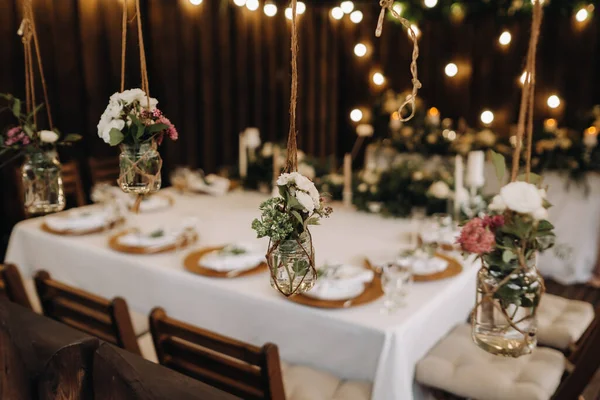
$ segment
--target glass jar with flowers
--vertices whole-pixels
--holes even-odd
[[[472,334],[474,342],[480,347],[493,354],[515,357],[531,353],[537,342],[536,335],[537,330],[536,313],[544,288],[544,282],[537,269],[537,254],[553,246],[555,237],[552,224],[547,220],[550,205],[546,199],[546,191],[535,184],[517,180],[504,186],[488,206],[487,215],[471,219],[463,227],[458,241],[463,251],[477,256],[483,263],[478,275],[476,304],[472,317]],[[540,178],[531,173],[532,181],[541,182]]]
[[[35,115],[43,106],[38,106],[29,112],[22,112],[22,101],[9,94],[0,94],[0,98],[6,100],[9,106],[4,108],[11,111],[18,124],[9,128],[0,138],[0,156],[12,153],[0,166],[6,165],[20,156],[24,156],[21,172],[24,207],[27,215],[39,215],[62,211],[66,205],[61,175],[61,167],[56,149],[56,145],[68,145],[82,138],[76,134],[61,135],[57,129],[49,130],[38,130],[35,121]]]
[[[257,233],[258,238],[270,237],[267,260],[271,275],[271,285],[286,296],[303,293],[311,289],[317,280],[317,273],[315,267],[315,255],[311,237],[308,229],[309,225],[318,225],[321,218],[329,216],[333,210],[329,207],[325,207],[318,191],[311,180],[297,172],[282,174],[276,182],[281,196],[267,200],[260,205],[261,217],[252,221],[252,227]]]
[[[121,147],[119,185],[124,192],[142,195],[158,191],[161,186],[161,174],[162,160],[158,151],[158,147],[166,136],[172,140],[177,140],[178,132],[172,123],[162,113],[156,106],[158,102],[155,98],[150,98],[142,89],[131,89],[112,95],[98,125],[98,135],[108,144]]]

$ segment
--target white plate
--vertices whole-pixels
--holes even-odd
[[[302,294],[306,296],[315,299],[329,301],[336,301],[347,300],[352,299],[357,297],[363,293],[365,289],[365,284],[359,284],[349,285],[345,287],[340,287],[330,288],[326,290],[320,290],[320,283],[318,281],[317,284],[309,291]],[[327,285],[327,282],[323,282],[321,285]]]

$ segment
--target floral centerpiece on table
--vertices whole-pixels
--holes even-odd
[[[260,205],[261,217],[256,219],[252,223],[252,227],[257,233],[258,238],[266,237],[270,238],[267,260],[271,274],[271,285],[287,296],[304,292],[313,287],[317,277],[314,261],[314,250],[309,230],[309,225],[318,225],[321,218],[329,216],[332,211],[331,207],[326,207],[317,189],[311,180],[297,172],[281,174],[276,183],[279,190],[280,196],[267,200]]]
[[[178,132],[174,126],[157,107],[158,101],[154,98],[148,97],[142,89],[133,89],[113,94],[110,98],[108,106],[102,115],[98,125],[98,136],[112,146],[121,145],[120,167],[122,171],[118,182],[125,192],[145,194],[157,191],[161,187],[160,172],[162,165],[162,161],[156,147],[161,144],[165,136],[173,140],[178,140]]]
[[[537,254],[553,246],[555,238],[553,225],[547,220],[550,205],[546,198],[546,191],[535,184],[522,181],[515,181],[505,185],[489,204],[487,215],[474,218],[465,224],[461,232],[458,242],[465,253],[473,254],[482,261],[482,267],[478,276],[477,304],[474,311],[473,322],[473,338],[478,345],[490,353],[516,357],[530,353],[536,344],[536,312],[544,287],[543,279],[537,272]],[[542,182],[538,176],[530,174],[532,181]],[[500,161],[505,162],[501,156],[495,155],[496,166]]]

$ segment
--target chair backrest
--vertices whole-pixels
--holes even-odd
[[[102,183],[103,182],[115,185],[120,174],[119,159],[118,157],[112,157],[100,159],[93,157],[89,159],[89,164],[91,175],[92,184]]]
[[[78,207],[86,205],[85,195],[81,178],[77,162],[75,160],[62,164],[61,174],[65,196],[73,196]]]
[[[11,301],[29,309],[32,309],[30,301],[28,297],[20,274],[15,265],[11,264],[0,264],[0,297],[4,297]]]
[[[111,301],[51,279],[49,273],[45,271],[39,271],[35,277],[35,283],[44,314],[49,317],[134,353],[140,355],[140,349],[135,335],[127,305],[124,299],[117,297]]]
[[[150,315],[150,326],[159,362],[163,365],[215,387],[245,399],[263,399],[284,400],[285,396],[277,345],[268,343],[260,348],[192,326],[168,317],[163,309],[155,308]]]
[[[572,370],[562,382],[552,398],[554,400],[571,400],[579,398],[579,397],[591,380],[600,366],[600,306],[596,310],[596,317],[586,332],[569,358],[569,362],[575,367]]]

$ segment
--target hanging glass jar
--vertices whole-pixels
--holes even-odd
[[[151,141],[134,144],[121,144],[120,165],[120,176],[118,181],[121,188],[125,193],[146,194],[157,192],[161,186],[161,174],[162,160],[158,151],[156,141]]]
[[[536,267],[538,255],[534,254],[526,261],[526,265],[519,271],[518,267],[508,273],[493,265],[486,265],[478,272],[477,291],[477,305],[472,323],[472,334],[474,342],[483,349],[492,354],[513,357],[530,354],[537,344],[537,331],[536,310],[543,292],[543,279],[539,274]]]
[[[22,181],[24,193],[24,207],[27,214],[34,215],[47,214],[64,210],[66,203],[63,188],[63,184],[61,176],[61,166],[56,151],[46,151],[40,150],[26,155],[24,163],[21,169]]]
[[[314,250],[309,233],[305,232],[300,235],[299,239],[283,240],[273,249],[269,255],[269,266],[271,270],[271,286],[279,291],[286,296],[303,293],[311,289],[315,284],[317,280],[317,275],[314,266]]]

